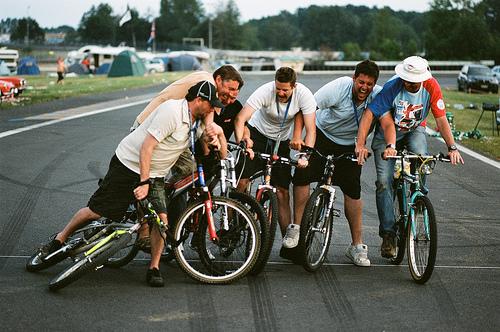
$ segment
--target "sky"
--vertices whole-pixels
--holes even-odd
[[[16,0],[12,1],[1,0],[9,5],[3,6],[0,11],[0,20],[7,18],[22,18],[28,16],[36,20],[41,27],[45,28],[66,25],[77,27],[83,14],[90,9],[92,5],[97,5],[101,3],[108,3],[113,9],[114,14],[117,15],[125,12],[127,4],[138,11],[141,17],[150,15],[155,18],[159,13],[160,0]],[[334,5],[344,6],[348,4],[382,8],[386,5],[394,10],[398,10],[424,12],[428,10],[430,0],[414,0],[410,1],[398,0],[306,0],[287,0],[281,1],[271,0],[234,0],[239,9],[241,16],[241,21],[245,22],[251,19],[275,15],[284,10],[294,13],[299,8],[307,7],[311,5],[317,5],[321,6]],[[223,0],[201,0],[207,13],[213,13]]]

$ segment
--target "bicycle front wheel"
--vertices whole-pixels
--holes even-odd
[[[189,206],[179,220],[174,232],[175,240],[178,244],[174,251],[180,267],[192,278],[203,283],[216,284],[224,284],[232,282],[246,275],[253,267],[259,255],[260,243],[259,227],[247,209],[239,203],[231,199],[223,197],[212,197],[212,213],[217,239],[211,240],[209,234],[205,206],[203,201],[198,201]]]
[[[328,206],[331,193],[326,189],[318,187],[314,191],[308,200],[305,208],[301,223],[299,242],[299,247],[300,251],[303,255],[303,267],[310,272],[314,272],[321,267],[327,255],[331,239],[333,218],[333,211],[329,211],[329,214],[327,215]]]
[[[410,211],[409,222],[407,229],[407,252],[409,268],[413,279],[418,283],[422,284],[429,280],[433,271],[435,263],[437,248],[437,228],[433,206],[428,198],[424,196],[420,196],[415,199]]]
[[[75,263],[63,271],[52,280],[49,282],[49,290],[54,291],[60,289],[79,279],[85,274],[96,269],[101,266],[114,254],[129,243],[131,239],[131,234],[127,232],[113,238],[103,246],[94,252],[88,255],[83,257]]]
[[[257,221],[260,228],[261,246],[257,260],[254,266],[250,272],[251,275],[258,275],[264,268],[270,255],[272,247],[270,228],[270,224],[268,222],[267,216],[262,206],[251,196],[245,193],[230,191],[229,197],[236,200],[244,205],[252,214],[253,218]]]

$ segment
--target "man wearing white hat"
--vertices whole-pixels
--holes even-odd
[[[379,119],[376,127],[372,144],[377,172],[376,191],[376,201],[379,220],[379,234],[382,238],[381,255],[386,258],[391,258],[395,256],[396,252],[394,240],[395,233],[394,226],[395,220],[393,208],[392,186],[394,167],[394,160],[384,160],[386,156],[396,155],[396,146],[400,149],[405,146],[411,151],[418,154],[427,154],[427,146],[425,130],[427,115],[432,112],[441,135],[447,144],[449,157],[453,164],[463,163],[463,159],[458,151],[449,125],[447,121],[445,108],[440,87],[436,79],[430,73],[427,60],[417,56],[410,56],[395,67],[396,75],[384,85],[382,90],[368,107],[363,116],[359,127],[356,148],[359,163],[363,164],[367,156],[366,140],[373,116]]]

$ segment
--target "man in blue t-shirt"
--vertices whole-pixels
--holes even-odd
[[[328,83],[317,91],[314,96],[318,106],[316,114],[316,149],[325,155],[333,154],[337,156],[346,153],[354,153],[356,137],[360,119],[368,104],[382,88],[376,84],[379,74],[378,66],[372,61],[366,60],[357,64],[353,77],[340,77]],[[340,187],[344,195],[344,211],[350,227],[352,243],[346,250],[346,255],[356,266],[370,266],[370,261],[367,256],[368,249],[362,240],[362,201],[360,195],[361,189],[360,184],[361,166],[346,160],[339,160],[336,165],[334,173],[334,184]],[[309,162],[309,167],[302,169],[296,169],[294,179],[295,223],[300,225],[305,205],[309,196],[309,183],[320,181],[324,172],[325,162],[313,155]]]

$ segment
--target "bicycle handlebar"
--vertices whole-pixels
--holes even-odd
[[[301,152],[303,151],[308,154],[310,155],[315,154],[320,157],[324,159],[328,159],[329,158],[334,161],[338,160],[343,159],[351,161],[356,162],[358,161],[356,156],[354,152],[350,153],[344,153],[340,155],[336,156],[332,154],[333,155],[326,155],[326,156],[321,153],[316,149],[313,147],[306,146],[302,146]],[[367,159],[371,156],[371,152],[368,152]]]
[[[422,155],[409,152],[405,151],[399,151],[397,156],[387,156],[386,159],[404,159],[402,158],[411,159],[420,159],[431,160],[435,160],[443,162],[451,162],[451,160],[445,154],[441,152],[435,155]],[[383,158],[383,154],[382,152],[382,156]]]

